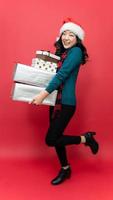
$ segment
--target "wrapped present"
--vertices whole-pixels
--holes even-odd
[[[45,88],[33,86],[25,84],[17,83],[15,83],[14,86],[12,93],[12,99],[16,101],[30,102],[35,96],[43,90],[45,89]],[[57,90],[54,91],[46,97],[42,103],[42,104],[47,105],[49,105],[54,106],[56,101],[57,94]]]
[[[41,59],[47,61],[51,62],[56,63],[60,60],[60,57],[55,55],[56,54],[53,54],[47,51],[38,51],[40,50],[36,51],[36,57]]]
[[[47,71],[32,67],[27,65],[17,63],[14,75],[14,81],[17,82],[23,83],[36,86],[41,87],[47,87],[47,86],[49,82],[53,77],[56,73],[55,72]]]
[[[57,63],[46,61],[43,60],[39,58],[34,58],[33,57],[31,66],[37,68],[37,69],[41,69],[41,70],[49,72],[53,72],[53,73],[57,71]]]

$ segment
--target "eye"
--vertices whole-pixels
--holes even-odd
[[[71,37],[75,37],[75,35],[73,34],[68,35]]]
[[[63,32],[62,35],[66,35],[66,32]]]

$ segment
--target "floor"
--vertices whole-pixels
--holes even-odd
[[[59,165],[54,159],[44,158],[39,158],[35,160],[0,160],[0,199],[3,200],[46,200],[44,199],[53,200],[60,200],[66,199],[75,200],[86,200],[84,199],[91,200],[113,200],[113,163],[101,161],[100,158],[98,159],[93,158],[89,160],[88,158],[84,160],[80,160],[77,158],[76,164],[73,159],[71,160],[72,170],[72,175],[70,179],[65,181],[63,184],[56,186],[52,186],[50,183],[51,179],[55,177],[59,169]]]

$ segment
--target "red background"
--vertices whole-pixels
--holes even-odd
[[[0,31],[0,58],[0,92],[1,90],[0,104],[0,156],[3,157],[23,156],[21,157],[37,156],[41,153],[40,148],[45,149],[43,138],[46,132],[48,124],[48,108],[45,106],[36,107],[18,102],[13,102],[11,99],[11,90],[13,82],[13,74],[15,62],[21,62],[30,65],[33,57],[35,57],[35,51],[41,49],[54,51],[53,44],[58,34],[59,28],[64,18],[70,16],[80,23],[84,28],[86,33],[85,44],[88,50],[90,58],[86,66],[81,67],[81,69],[77,84],[77,92],[78,106],[76,114],[69,127],[69,133],[79,134],[88,130],[93,130],[97,131],[97,136],[101,143],[102,157],[111,159],[111,147],[113,138],[112,133],[113,127],[112,123],[113,117],[113,104],[112,106],[113,99],[112,86],[113,82],[112,75],[112,41],[112,11],[112,4],[107,5],[105,0],[102,5],[98,0],[94,5],[88,1],[80,1],[76,4],[74,0],[71,0],[69,7],[65,5],[65,1],[59,2],[61,1],[54,2],[49,0],[41,3],[41,1],[19,1],[19,2],[11,0],[2,2],[0,9],[0,22],[1,26]]]
[[[21,0],[17,1],[13,0],[9,1],[5,0],[0,3],[0,85],[0,158],[3,159],[43,159],[50,160],[49,165],[52,165],[52,160],[56,161],[56,156],[54,151],[46,146],[44,140],[48,125],[48,106],[41,106],[37,107],[26,103],[12,101],[11,96],[11,91],[13,83],[13,75],[15,64],[16,62],[31,65],[31,61],[35,56],[35,51],[42,49],[54,52],[53,44],[58,34],[58,32],[64,18],[71,17],[85,28],[86,35],[84,43],[86,45],[89,55],[89,61],[86,65],[81,67],[77,83],[77,99],[78,101],[76,113],[71,122],[66,130],[66,133],[71,134],[80,134],[88,130],[92,130],[97,132],[97,138],[100,144],[100,150],[98,155],[93,159],[88,149],[81,145],[76,147],[76,153],[74,146],[68,148],[70,153],[70,162],[73,162],[73,157],[76,160],[85,160],[91,163],[93,162],[100,163],[103,167],[108,163],[110,167],[113,162],[113,86],[113,63],[112,49],[113,47],[113,14],[112,10],[113,4],[111,0],[99,1],[95,0],[94,2],[87,0],[86,1],[78,0],[80,1],[70,0],[67,4],[65,0],[55,2],[51,0],[42,1],[32,0]]]

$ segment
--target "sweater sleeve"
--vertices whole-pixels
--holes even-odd
[[[70,49],[64,62],[57,74],[55,75],[49,83],[47,87],[46,86],[46,91],[50,93],[57,89],[58,89],[58,88],[61,84],[65,82],[65,80],[69,77],[73,70],[81,64],[82,60],[82,52],[80,48],[78,47],[72,47],[74,48]]]

